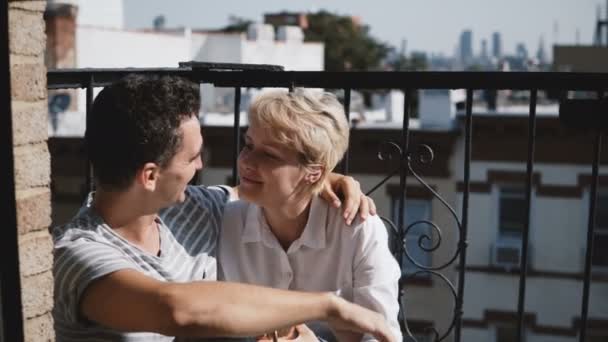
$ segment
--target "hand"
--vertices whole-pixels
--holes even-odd
[[[329,294],[333,300],[333,304],[330,310],[329,317],[327,320],[333,330],[339,332],[343,332],[348,331],[350,336],[355,336],[351,333],[365,333],[373,335],[379,342],[397,342],[396,338],[392,333],[387,322],[382,315],[345,300],[332,294]]]
[[[335,336],[337,341],[344,342],[359,342],[363,339],[363,334],[349,331],[339,330],[337,330],[333,332]]]
[[[287,342],[287,341],[298,342],[318,342],[317,338],[313,331],[308,328],[304,323],[299,325],[283,329],[277,331],[277,337],[276,341]],[[268,342],[273,341],[272,332],[256,338],[256,342]]]
[[[364,221],[368,215],[376,215],[376,207],[374,201],[363,193],[360,187],[360,183],[352,177],[331,173],[320,194],[321,197],[333,206],[338,208],[342,205],[343,211],[343,216],[347,224],[350,225],[358,213],[359,217]],[[342,203],[336,193],[342,194],[344,198],[344,206]]]
[[[291,341],[302,342],[317,342],[319,341],[313,331],[308,328],[305,324],[300,324],[295,327],[296,330],[298,334],[298,337]]]

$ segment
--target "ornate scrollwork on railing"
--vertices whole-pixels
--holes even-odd
[[[418,240],[418,247],[422,250],[428,253],[432,252],[438,249],[441,244],[442,238],[441,231],[439,227],[433,222],[428,220],[418,220],[408,225],[403,233],[404,238],[412,228],[420,224],[424,224],[432,227],[437,235],[437,239],[433,242],[433,237],[426,233],[420,234]],[[422,265],[409,254],[404,239],[403,242],[403,249],[404,253],[408,259],[415,265],[420,268],[426,270],[438,270],[442,268],[431,267]],[[426,240],[431,244],[430,248],[423,243]]]
[[[436,271],[428,270],[420,270],[411,274],[402,276],[400,280],[400,288],[402,289],[400,295],[401,298],[406,298],[403,292],[403,283],[407,282],[407,279],[415,277],[420,274],[429,274],[437,277],[443,281],[446,284],[454,298],[454,312],[456,311],[457,295],[456,289],[452,283],[442,274]],[[454,315],[450,325],[444,333],[440,334],[438,330],[434,327],[426,328],[425,331],[432,333],[433,337],[432,341],[442,341],[450,334],[454,327],[456,322],[456,315]],[[416,338],[413,335],[409,329],[407,322],[404,318],[404,325],[405,331],[410,338],[417,342]]]
[[[388,141],[380,143],[379,151],[377,156],[379,160],[384,161],[392,160],[396,155],[400,160],[403,156],[403,152],[401,148],[397,143]],[[400,171],[400,167],[395,168],[384,178],[375,186],[366,193],[367,197],[368,196],[384,184],[397,173]]]
[[[402,231],[388,218],[380,217],[388,226],[391,233],[391,250],[401,264],[401,252],[418,270],[410,274],[403,275],[399,284],[399,298],[404,298],[404,286],[409,278],[413,278],[420,274],[426,273],[439,278],[447,285],[453,295],[455,308],[452,320],[446,332],[440,334],[434,327],[426,329],[433,334],[433,341],[442,341],[450,334],[456,324],[458,299],[456,289],[450,280],[442,274],[438,272],[453,264],[460,254],[462,244],[458,243],[455,253],[447,262],[435,266],[422,264],[419,260],[415,260],[408,249],[406,243],[407,236],[416,225],[423,225],[433,228],[419,235],[417,242],[418,247],[425,253],[431,253],[440,248],[443,240],[442,230],[437,224],[429,220],[418,220],[407,225]],[[412,167],[412,163],[421,164],[431,164],[434,159],[434,153],[431,147],[425,144],[416,145],[415,151],[409,150],[406,155],[407,170],[401,170],[401,165],[391,170],[388,175],[369,191],[367,195],[372,193],[401,171],[413,176],[421,185],[431,193],[434,198],[441,202],[453,218],[459,233],[462,229],[462,224],[455,211],[441,196],[438,192],[425,182]],[[383,142],[379,148],[378,157],[381,161],[400,160],[404,157],[402,148],[396,142]],[[405,332],[412,340],[417,341],[410,331],[405,317],[403,321]]]
[[[433,197],[440,201],[445,208],[449,211],[455,222],[459,232],[462,230],[462,224],[456,212],[441,196],[441,195],[425,182],[413,169],[411,163],[411,157],[408,157],[408,169],[410,174],[415,177],[418,182],[425,188],[432,193]],[[428,270],[441,270],[452,264],[458,257],[461,251],[460,247],[457,248],[453,256],[446,262],[440,265],[433,267],[426,267],[421,265],[411,258],[407,251],[404,239],[404,251],[409,260],[414,263],[420,268]],[[424,144],[419,146],[418,150],[421,151],[418,158],[421,163],[428,164],[432,162],[434,153],[431,148],[427,145]],[[432,222],[425,222],[431,225],[439,234],[439,238],[441,238],[440,232],[441,232],[440,228]],[[414,222],[408,226],[403,235],[405,237],[410,228],[415,225],[421,222]],[[429,251],[418,243],[419,247],[425,251]],[[439,242],[431,251],[436,250],[439,246]]]

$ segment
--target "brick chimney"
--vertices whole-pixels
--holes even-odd
[[[78,11],[78,7],[72,4],[51,2],[48,2],[44,14],[46,37],[47,35],[45,58],[46,69],[76,68],[76,23]],[[50,102],[49,109],[52,132],[56,132],[59,124],[61,112],[66,111],[76,111],[78,102],[78,94],[76,90],[49,90],[48,97]],[[69,105],[60,109],[55,104],[60,95],[64,99],[69,99]]]
[[[78,10],[76,6],[69,4],[49,3],[44,14],[44,18],[46,23],[47,47],[45,58],[45,63],[48,69],[59,68],[71,68],[75,67],[76,61],[75,49],[76,37],[76,19]]]

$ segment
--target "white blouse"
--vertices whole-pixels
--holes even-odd
[[[241,282],[276,288],[306,291],[333,292],[347,300],[368,308],[381,314],[386,318],[398,340],[402,340],[397,317],[399,308],[397,299],[398,282],[401,272],[397,262],[388,249],[388,235],[384,225],[378,216],[369,216],[365,222],[354,220],[351,226],[346,226],[340,210],[330,206],[320,198],[316,197],[312,201],[307,225],[299,238],[285,252],[269,227],[259,206],[243,201],[237,201],[228,203],[224,211],[218,255],[218,280]],[[373,340],[372,336],[365,335],[363,340]]]

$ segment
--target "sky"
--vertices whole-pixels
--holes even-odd
[[[167,27],[186,26],[197,28],[218,28],[226,25],[231,15],[262,22],[264,13],[286,11],[315,11],[323,9],[341,15],[358,16],[370,29],[372,36],[399,49],[405,39],[406,52],[422,51],[450,56],[454,54],[460,34],[465,29],[473,30],[474,54],[479,54],[482,39],[486,39],[490,49],[492,32],[501,31],[504,53],[514,53],[516,44],[523,41],[531,54],[535,53],[542,36],[549,54],[553,44],[576,44],[588,44],[592,43],[598,6],[601,6],[601,16],[606,17],[606,0],[511,0],[507,1],[493,0],[326,0],[320,1],[264,0],[124,0],[125,24],[127,28],[138,28],[151,27],[154,17],[164,14]]]

